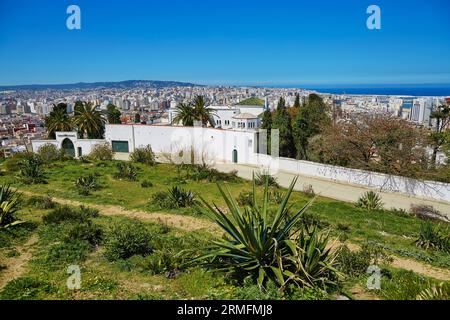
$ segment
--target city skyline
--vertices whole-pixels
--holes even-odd
[[[347,1],[337,4],[327,0],[312,4],[301,1],[286,1],[276,6],[265,1],[240,3],[232,0],[227,7],[201,1],[164,4],[151,2],[115,3],[84,1],[41,2],[5,0],[0,5],[0,70],[0,85],[50,84],[147,79],[180,81],[208,85],[295,85],[316,86],[392,84],[416,85],[450,84],[450,40],[449,21],[449,4],[444,1]],[[66,26],[66,8],[74,3],[81,8],[81,30],[68,30]],[[370,30],[366,27],[367,9],[373,3],[381,8],[381,30]]]

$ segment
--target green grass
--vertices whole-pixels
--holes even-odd
[[[104,256],[103,242],[98,248],[83,241],[63,241],[68,227],[66,222],[58,225],[45,225],[41,218],[53,209],[40,209],[27,202],[29,196],[23,196],[22,207],[17,217],[28,222],[8,230],[0,230],[0,266],[5,266],[2,260],[16,256],[16,248],[26,242],[33,233],[39,235],[39,241],[33,248],[33,256],[24,275],[9,284],[0,294],[0,299],[200,299],[221,298],[225,299],[250,298],[256,299],[283,298],[274,291],[261,295],[252,284],[242,286],[232,283],[225,277],[199,268],[179,266],[168,258],[183,250],[202,248],[215,237],[210,231],[182,232],[156,222],[144,222],[152,236],[152,246],[158,253],[144,257],[135,257],[110,263]],[[130,209],[137,209],[149,212],[163,212],[193,216],[199,219],[207,219],[192,208],[164,209],[148,202],[153,194],[176,185],[200,195],[207,201],[221,207],[225,205],[214,182],[189,180],[183,171],[170,164],[158,164],[152,167],[138,164],[137,181],[122,181],[113,178],[116,167],[116,161],[83,163],[73,160],[54,163],[45,169],[47,184],[27,185],[17,181],[14,174],[6,173],[0,177],[0,183],[9,183],[20,190],[93,204],[115,205]],[[313,204],[308,212],[320,225],[328,226],[334,236],[359,244],[369,240],[377,243],[392,253],[444,268],[450,268],[450,258],[448,254],[416,247],[413,242],[419,233],[421,221],[413,217],[383,210],[371,212],[357,208],[353,204],[319,197]],[[389,277],[383,276],[385,285],[377,295],[385,299],[412,299],[432,282],[428,278],[390,269]],[[75,187],[75,181],[80,175],[96,174],[101,187],[87,196],[80,195]],[[66,288],[67,268],[71,263],[80,265],[82,273],[82,290],[74,292]],[[236,199],[241,192],[251,191],[251,182],[238,179],[231,182],[223,182]],[[124,217],[101,215],[91,220],[106,231],[111,226],[129,219]],[[301,192],[293,192],[290,202],[293,212],[302,208],[311,198]],[[298,290],[289,297],[297,299],[324,299],[329,297],[326,293]],[[143,188],[140,183],[146,180],[153,182],[152,188]],[[165,273],[173,267],[173,262],[178,270],[173,277]],[[347,283],[353,283],[359,279],[347,279]]]

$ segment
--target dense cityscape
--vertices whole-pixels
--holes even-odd
[[[58,103],[66,103],[68,113],[72,113],[76,101],[91,101],[97,110],[105,112],[108,105],[113,104],[121,111],[121,123],[134,123],[136,114],[140,114],[140,122],[144,124],[168,124],[170,119],[169,110],[175,108],[178,104],[192,100],[196,96],[203,96],[212,108],[230,107],[251,98],[257,98],[251,103],[260,104],[269,110],[274,110],[280,98],[284,98],[287,107],[293,106],[298,94],[303,102],[314,91],[301,89],[285,88],[206,86],[179,86],[175,85],[155,88],[144,85],[140,87],[122,88],[64,89],[18,90],[14,91],[10,90],[0,92],[0,106],[2,150],[5,154],[24,150],[31,140],[45,137],[44,119]],[[418,126],[431,129],[436,125],[436,121],[431,118],[431,114],[439,106],[449,102],[450,98],[440,97],[430,97],[363,95],[329,94],[320,94],[326,103],[332,106],[335,113],[342,118],[352,114],[363,113],[389,115],[405,119]]]

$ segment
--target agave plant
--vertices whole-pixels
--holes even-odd
[[[420,233],[418,238],[414,242],[417,246],[422,248],[426,250],[433,249],[439,250],[441,251],[450,253],[450,239],[448,231],[445,233],[441,232],[438,228],[434,228],[431,222],[427,221],[427,222],[421,224]]]
[[[168,190],[169,203],[174,207],[190,207],[196,204],[197,202],[194,195],[191,191],[187,191],[183,189],[176,186],[174,186]]]
[[[14,217],[15,212],[17,212],[19,204],[19,202],[18,198],[17,198],[10,200],[1,202],[0,207],[0,229],[3,228],[8,228],[19,224],[24,223],[24,221],[18,220]]]
[[[264,185],[266,180],[268,181],[268,185],[271,187],[273,187],[278,188],[279,186],[277,179],[272,175],[270,174],[268,170],[263,170],[261,171],[256,173],[256,180],[255,180],[257,185]]]
[[[85,195],[85,196],[89,195],[91,191],[96,189],[98,186],[98,184],[95,176],[91,174],[87,175],[78,177],[75,183],[75,185],[77,188],[80,195]]]
[[[134,181],[137,179],[137,168],[130,163],[126,162],[119,162],[117,165],[117,171],[115,174],[115,178],[119,179],[123,179],[127,180]]]
[[[16,191],[12,190],[10,186],[11,185],[1,185],[0,188],[0,203],[2,203],[6,201],[9,201],[15,198],[16,198]]]
[[[369,191],[359,198],[356,204],[357,207],[363,208],[369,211],[379,210],[383,208],[383,203],[382,203],[380,195],[372,191]]]
[[[450,299],[450,285],[442,283],[441,282],[438,286],[434,285],[427,289],[425,289],[418,294],[416,298],[418,300],[442,300],[442,301]]]
[[[217,270],[229,272],[235,275],[253,277],[262,289],[268,280],[272,280],[282,289],[292,282],[298,286],[315,286],[319,284],[325,285],[333,282],[338,273],[334,267],[337,252],[329,250],[329,238],[319,233],[317,228],[309,229],[300,224],[302,216],[312,202],[306,204],[303,208],[294,214],[290,216],[288,202],[297,179],[294,179],[275,213],[269,210],[269,178],[265,179],[262,204],[258,204],[256,197],[256,182],[254,177],[253,182],[253,198],[252,205],[240,208],[229,192],[218,184],[218,188],[228,208],[230,214],[226,214],[222,209],[215,205],[211,205],[201,198],[208,215],[222,228],[226,236],[219,240],[214,241],[204,254],[193,261],[202,263]]]

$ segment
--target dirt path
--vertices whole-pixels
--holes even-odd
[[[415,260],[407,259],[392,255],[393,261],[391,264],[393,267],[412,271],[419,274],[439,280],[450,281],[450,270],[436,267]],[[361,249],[359,245],[352,243],[344,243],[351,251],[357,251]],[[334,246],[338,246],[340,243],[336,242]]]
[[[87,205],[96,208],[101,211],[101,214],[109,216],[123,216],[131,218],[135,218],[143,220],[161,222],[180,230],[187,231],[193,231],[202,229],[207,230],[212,233],[221,234],[221,229],[211,222],[201,219],[193,217],[174,214],[160,213],[153,213],[135,210],[128,210],[118,206],[91,204],[78,201],[57,198],[53,197],[53,201],[63,204],[74,206]],[[434,267],[418,261],[399,257],[393,255],[394,260],[392,266],[412,271],[419,274],[434,278],[438,280],[450,281],[450,270]],[[361,246],[351,243],[346,243],[350,250],[355,251],[359,250]],[[30,195],[40,195],[27,191],[20,191],[25,194]]]
[[[15,257],[8,258],[1,262],[7,267],[0,274],[0,291],[11,281],[15,279],[20,277],[25,271],[26,266],[28,262],[32,257],[31,248],[38,240],[37,234],[33,234],[27,241],[25,244],[16,247],[15,249],[19,254]]]
[[[83,205],[92,207],[100,210],[101,214],[108,216],[122,216],[150,221],[154,221],[166,224],[171,227],[185,231],[194,231],[204,229],[213,232],[218,232],[221,230],[214,224],[206,220],[189,216],[156,212],[147,212],[143,211],[126,209],[119,206],[94,204],[73,200],[64,199],[56,197],[52,197],[53,201],[63,205],[78,206]],[[31,196],[39,196],[40,194],[22,190],[19,192]]]

